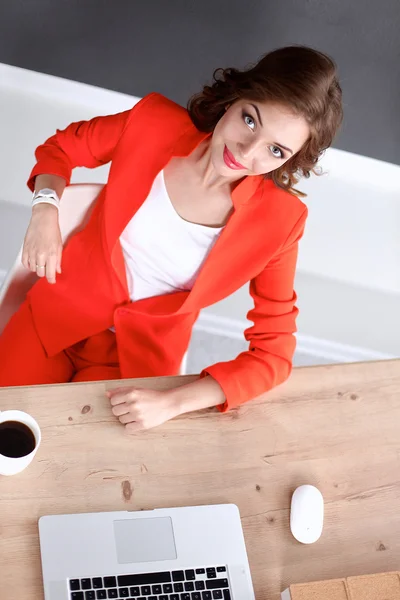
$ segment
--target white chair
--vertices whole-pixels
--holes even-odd
[[[65,189],[60,207],[59,218],[60,227],[63,243],[74,233],[83,227],[87,221],[95,201],[103,187],[103,184],[79,184],[69,186]],[[0,290],[0,335],[11,317],[18,309],[24,300],[27,293],[37,279],[37,274],[29,271],[23,266],[21,261],[22,253],[22,246],[13,264],[7,275]]]
[[[60,206],[59,221],[63,244],[75,233],[84,227],[87,222],[94,204],[103,187],[103,184],[75,184],[65,188]],[[22,246],[19,252],[0,289],[0,336],[5,326],[11,317],[18,309],[23,302],[27,293],[37,279],[37,275],[29,271],[21,263],[22,251]],[[187,354],[185,354],[181,367],[181,374],[186,374]]]

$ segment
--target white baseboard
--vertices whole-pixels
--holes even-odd
[[[335,341],[322,339],[300,333],[296,334],[297,342],[297,351],[333,363],[358,362],[376,360],[383,360],[395,358],[394,356],[369,349],[339,343]],[[213,315],[209,313],[203,312],[194,326],[196,330],[206,332],[212,335],[226,336],[238,340],[244,340],[243,331],[252,324],[246,320],[239,320]]]

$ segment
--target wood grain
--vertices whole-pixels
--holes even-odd
[[[129,437],[111,413],[105,390],[121,384],[117,381],[0,389],[0,410],[16,408],[27,411],[37,419],[42,429],[43,440],[34,462],[21,474],[11,477],[0,477],[1,518],[0,523],[0,580],[2,600],[38,600],[43,599],[37,522],[40,515],[92,511],[149,509],[163,507],[233,502],[240,507],[257,600],[278,600],[280,592],[292,583],[395,570],[400,562],[400,360],[296,369],[288,382],[255,401],[223,415],[212,409],[186,415],[148,432]],[[289,512],[291,492],[302,483],[316,484],[323,493],[326,504],[326,519],[324,533],[320,541],[313,546],[302,546],[292,538],[289,529]],[[191,381],[193,377],[135,380],[135,385],[165,389]]]

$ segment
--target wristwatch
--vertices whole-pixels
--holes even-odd
[[[60,204],[60,200],[55,190],[48,188],[44,188],[34,192],[32,200],[32,207],[40,203],[47,203],[52,205],[59,209]]]

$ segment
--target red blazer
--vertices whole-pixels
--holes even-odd
[[[299,199],[280,189],[261,176],[247,177],[235,189],[232,195],[234,212],[209,255],[191,291],[174,293],[130,302],[119,236],[148,195],[155,177],[173,156],[188,156],[207,135],[197,130],[185,109],[158,94],[150,94],[128,111],[115,115],[95,118],[87,122],[74,123],[50,138],[36,150],[37,163],[32,172],[28,184],[33,190],[35,176],[46,173],[59,175],[69,183],[72,169],[78,166],[93,168],[112,161],[108,182],[99,197],[87,226],[73,237],[64,249],[62,271],[55,286],[42,279],[34,285],[28,296],[36,328],[47,354],[51,356],[81,340],[115,325],[122,377],[144,377],[176,374],[189,343],[193,325],[201,309],[223,299],[248,282],[255,305],[247,317],[255,323],[244,332],[250,348],[233,360],[212,365],[203,371],[219,382],[227,398],[223,411],[260,395],[289,377],[295,345],[296,296],[293,287],[299,240],[302,235],[308,210]]]

